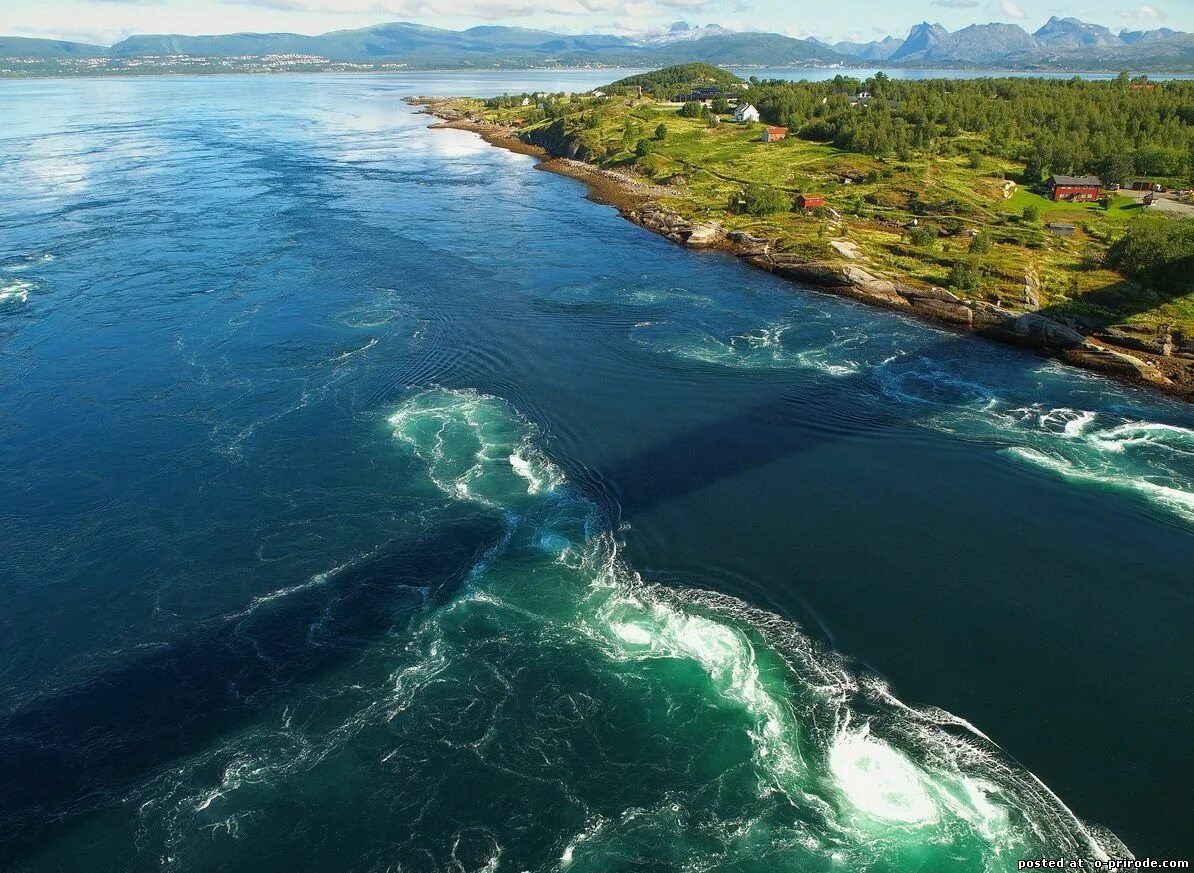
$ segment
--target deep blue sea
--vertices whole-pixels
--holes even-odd
[[[800,288],[718,254],[687,252],[585,199],[584,187],[459,131],[432,131],[402,96],[591,87],[608,73],[162,78],[0,82],[0,869],[19,871],[1006,871],[1028,857],[1189,857],[1193,851],[1194,587],[1194,410],[1030,355]]]

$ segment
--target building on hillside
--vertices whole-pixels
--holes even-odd
[[[1103,183],[1097,177],[1087,176],[1078,177],[1055,175],[1048,178],[1047,187],[1050,199],[1057,201],[1065,200],[1070,201],[1093,201],[1099,198]]]
[[[788,129],[785,127],[768,126],[762,131],[761,140],[766,143],[779,141],[785,139],[788,134]]]
[[[1147,207],[1151,206],[1159,199],[1157,194],[1151,191],[1145,195],[1142,201],[1143,206]]]
[[[738,106],[734,114],[734,118],[735,122],[740,124],[747,123],[757,123],[760,119],[760,112],[751,104],[747,103]]]
[[[825,206],[825,197],[821,194],[809,193],[811,194],[799,194],[795,199],[795,204],[797,208],[807,210]]]
[[[1060,236],[1072,236],[1076,229],[1074,224],[1058,222],[1052,222],[1047,225],[1048,231],[1052,234]]]

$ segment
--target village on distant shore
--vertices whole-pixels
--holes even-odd
[[[843,75],[821,83],[747,80],[706,64],[686,64],[620,80],[586,94],[546,93],[430,100],[430,111],[455,126],[477,130],[498,146],[541,150],[548,168],[586,179],[631,219],[686,245],[729,249],[760,267],[985,335],[1035,346],[1080,365],[1194,396],[1194,122],[1194,83],[1128,76],[1101,82],[1001,79],[896,81],[879,74],[863,81]]]

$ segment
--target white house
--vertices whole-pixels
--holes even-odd
[[[734,119],[736,123],[754,123],[760,121],[760,115],[757,109],[751,104],[746,103],[741,105],[735,110]]]

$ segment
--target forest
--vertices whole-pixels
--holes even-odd
[[[1032,183],[1052,174],[1096,174],[1106,183],[1123,184],[1140,175],[1180,186],[1190,183],[1194,170],[1194,81],[1153,82],[1123,74],[1111,81],[1063,80],[1033,78],[894,80],[881,73],[864,81],[844,76],[819,83],[752,80],[749,95],[766,122],[786,126],[806,140],[831,143],[842,150],[882,157],[893,155],[905,159],[914,152],[971,148],[974,152],[1022,162],[1025,166],[1024,181]]]

